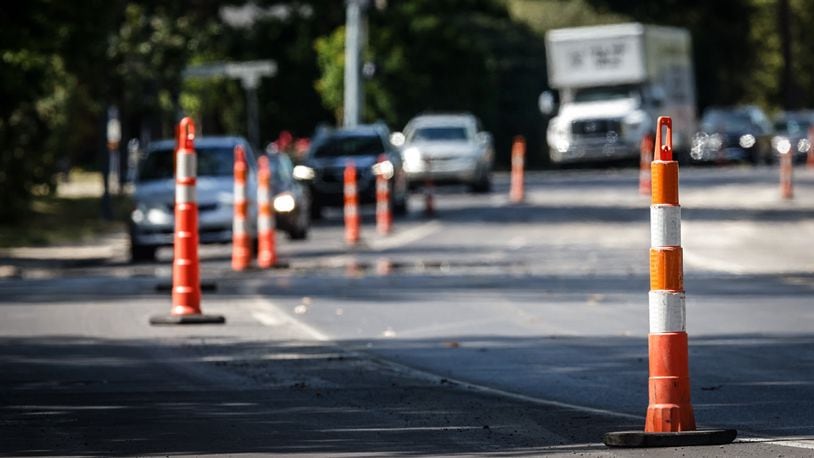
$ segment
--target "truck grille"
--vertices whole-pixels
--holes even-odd
[[[584,120],[574,121],[572,124],[572,133],[575,135],[593,137],[606,137],[610,133],[621,134],[621,124],[620,120],[606,119],[590,119],[588,120]]]

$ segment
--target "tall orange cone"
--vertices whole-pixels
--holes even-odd
[[[652,179],[650,273],[649,312],[650,319],[649,350],[649,400],[644,431],[631,431],[607,433],[604,438],[605,445],[619,447],[645,447],[707,445],[718,445],[732,442],[737,434],[735,430],[697,430],[691,404],[688,361],[688,340],[686,330],[682,251],[681,245],[678,164],[672,157],[672,123],[670,117],[659,117],[655,141],[655,158],[651,165]],[[666,142],[662,143],[662,137],[666,128]]]
[[[639,193],[642,195],[650,195],[651,191],[651,165],[654,148],[654,138],[652,134],[646,134],[642,139],[640,150],[640,163],[639,186]]]
[[[806,162],[807,168],[811,169],[814,168],[814,125],[809,127],[808,132],[807,139],[808,143],[807,158]]]
[[[352,245],[357,244],[360,238],[360,218],[357,187],[357,173],[354,161],[348,161],[344,171],[344,209],[345,231],[345,239],[347,244]]]
[[[200,270],[198,252],[198,210],[196,200],[196,181],[197,167],[196,154],[194,149],[195,127],[191,118],[185,117],[180,122],[178,129],[179,147],[176,152],[175,161],[176,184],[175,191],[175,219],[172,303],[170,315],[158,315],[150,318],[150,323],[155,325],[172,324],[219,324],[225,322],[225,317],[218,315],[205,315],[201,312],[200,303],[201,299]]]
[[[793,198],[793,154],[791,146],[788,141],[784,141],[784,144],[780,146],[780,185],[781,197],[788,200]]]
[[[394,172],[392,164],[388,160],[386,155],[381,155],[375,167],[376,183],[376,222],[377,232],[381,235],[388,235],[392,229],[392,212],[390,206],[390,196],[389,181],[392,177]]]
[[[262,154],[258,159],[258,177],[257,194],[258,216],[257,224],[258,234],[258,266],[262,268],[269,268],[275,265],[277,261],[275,234],[275,221],[271,203],[272,189],[272,175],[268,157]]]
[[[242,271],[249,267],[251,260],[251,238],[248,232],[248,217],[247,180],[248,167],[244,148],[241,144],[234,147],[234,190],[233,194],[234,204],[233,231],[232,260],[232,268],[236,271]]]
[[[519,203],[523,202],[525,197],[524,192],[524,174],[526,147],[525,139],[521,136],[516,136],[513,141],[511,159],[511,174],[510,201],[513,203]]]

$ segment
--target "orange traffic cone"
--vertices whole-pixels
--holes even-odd
[[[360,238],[360,218],[357,188],[357,176],[355,163],[348,160],[344,172],[344,208],[345,230],[345,239],[347,244],[352,245],[357,244]]]
[[[510,201],[513,203],[521,203],[524,199],[524,167],[526,148],[525,139],[521,136],[516,136],[513,142],[511,158],[511,172]]]
[[[650,276],[649,311],[650,318],[649,351],[649,400],[644,431],[608,432],[604,438],[605,445],[617,447],[645,447],[705,445],[718,445],[732,442],[738,433],[734,430],[697,430],[691,404],[688,362],[688,342],[686,330],[685,304],[678,190],[678,164],[672,157],[672,123],[670,117],[659,117],[655,141],[655,160],[651,163],[652,182]],[[666,127],[666,142],[662,145],[662,136]]]
[[[200,306],[201,297],[200,270],[198,252],[198,210],[195,198],[196,178],[196,154],[194,149],[195,127],[191,118],[185,117],[179,122],[178,137],[180,144],[175,157],[176,181],[175,196],[175,221],[172,302],[171,314],[150,317],[150,323],[155,325],[170,324],[219,324],[225,322],[225,317],[218,315],[203,315]]]
[[[390,199],[389,180],[393,175],[393,170],[392,166],[385,155],[381,155],[378,159],[376,166],[376,220],[377,232],[381,235],[388,235],[392,229],[392,214],[390,206]],[[387,163],[391,167],[385,167]]]
[[[793,198],[793,154],[790,147],[784,151],[780,151],[780,179],[781,197],[788,200]]]
[[[807,142],[808,141],[807,157],[806,166],[810,169],[814,168],[814,125],[808,128]]]
[[[646,134],[642,139],[640,150],[640,163],[639,186],[639,193],[642,195],[650,195],[651,191],[651,165],[654,147],[654,139],[652,134]]]
[[[258,216],[257,224],[258,232],[258,266],[262,268],[269,268],[275,265],[277,261],[275,237],[275,221],[271,203],[272,188],[270,164],[267,156],[261,155],[258,160],[258,177],[257,194]]]
[[[244,147],[238,144],[234,149],[234,205],[232,259],[232,266],[233,270],[238,271],[244,270],[249,267],[251,260],[251,240],[248,230],[248,207],[247,190],[246,185],[248,168],[246,160]]]

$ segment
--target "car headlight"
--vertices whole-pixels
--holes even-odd
[[[405,149],[403,155],[405,162],[412,164],[416,164],[421,162],[421,154],[420,150],[416,147],[412,146]]]
[[[775,143],[775,149],[781,154],[786,154],[790,152],[791,148],[790,140],[784,137],[780,137]]]
[[[741,147],[746,149],[750,148],[755,145],[756,141],[755,137],[751,134],[745,134],[739,137],[739,144]],[[787,139],[785,143],[788,143]]]
[[[287,213],[293,211],[296,206],[296,202],[292,194],[288,193],[283,193],[275,197],[273,204],[275,211],[281,213]]]
[[[810,143],[808,139],[804,138],[798,141],[797,148],[798,152],[803,153],[805,153],[809,151],[810,147]]]
[[[710,135],[708,142],[711,149],[716,151],[721,149],[723,145],[723,137],[719,134],[715,133],[717,134],[714,134]]]
[[[143,222],[145,218],[145,216],[144,212],[141,207],[137,207],[139,208],[134,209],[131,214],[131,218],[134,223],[139,224]]]
[[[371,168],[374,175],[379,176],[383,176],[388,180],[393,177],[394,173],[394,166],[392,162],[387,160],[374,164]]]
[[[172,218],[171,213],[167,211],[164,207],[152,207],[147,210],[145,215],[146,219],[149,223],[156,224],[167,224],[171,222]]]
[[[303,165],[298,165],[293,168],[292,175],[295,179],[300,180],[312,180],[315,176],[315,172],[313,168]]]

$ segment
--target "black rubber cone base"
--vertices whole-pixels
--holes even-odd
[[[200,287],[202,292],[217,292],[217,284],[214,282],[201,282]],[[172,283],[159,283],[155,285],[154,290],[157,292],[172,292],[173,287]]]
[[[689,446],[722,445],[732,443],[737,435],[737,431],[733,429],[708,429],[704,430],[677,432],[655,433],[647,433],[643,431],[626,431],[605,433],[603,440],[604,444],[609,447],[641,448],[646,447],[680,447]]]
[[[225,317],[218,315],[195,314],[189,315],[169,315],[157,315],[150,317],[150,324],[155,325],[170,325],[201,324],[225,324]]]

